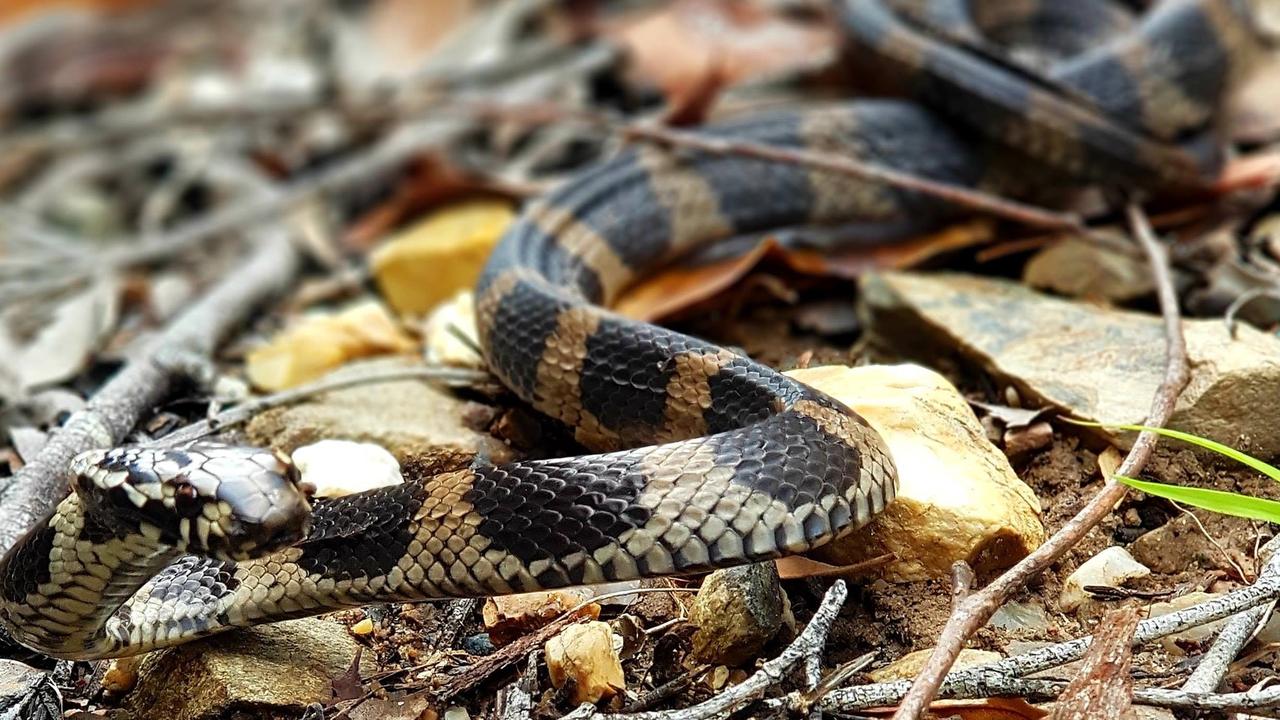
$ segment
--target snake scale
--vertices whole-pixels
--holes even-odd
[[[70,466],[73,492],[7,555],[0,570],[0,618],[16,640],[46,654],[65,658],[122,657],[225,630],[381,601],[493,595],[634,578],[692,573],[803,552],[865,524],[895,498],[896,469],[877,433],[848,407],[748,358],[697,339],[613,314],[605,308],[631,283],[683,255],[721,238],[784,227],[841,223],[937,225],[958,211],[929,196],[825,171],[741,157],[635,147],[588,169],[530,204],[497,246],[475,290],[481,345],[491,370],[520,398],[569,429],[593,455],[466,469],[337,499],[307,498],[288,463],[266,450],[211,444],[164,450],[127,447],[81,454]],[[864,99],[767,112],[704,128],[708,133],[853,157],[939,181],[1021,196],[1093,184],[1154,194],[1203,190],[1216,160],[1212,142],[1226,93],[1246,67],[1257,33],[1243,0],[1165,0],[1136,18],[1109,1],[833,0],[853,68],[909,99]],[[1025,45],[1058,57],[1035,72],[1009,60]]]

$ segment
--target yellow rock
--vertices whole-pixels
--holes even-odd
[[[900,475],[899,497],[872,524],[815,552],[817,558],[844,566],[889,553],[897,557],[876,572],[896,583],[948,577],[952,563],[964,559],[981,574],[1006,568],[1038,546],[1044,538],[1039,499],[1015,474],[1004,454],[987,440],[981,425],[963,397],[943,376],[918,365],[860,367],[830,366],[791,371],[787,374],[846,403],[862,415],[885,438]]]
[[[135,656],[112,660],[102,678],[101,684],[104,690],[121,695],[129,692],[135,687],[138,677],[138,671],[141,661],[141,656]]]
[[[884,667],[868,672],[868,677],[875,683],[909,679],[913,679],[923,668],[925,663],[933,653],[933,649],[925,649],[910,653]],[[984,665],[1001,660],[1002,656],[996,652],[972,649],[962,649],[952,668],[956,670]]]
[[[312,381],[353,359],[376,355],[406,353],[416,350],[417,343],[404,332],[382,304],[375,301],[364,301],[336,314],[316,314],[305,317],[275,337],[266,345],[251,351],[246,358],[246,372],[253,385],[263,390],[276,391]]]
[[[370,618],[364,618],[350,627],[350,630],[353,635],[362,636],[372,633],[374,629],[374,624]]]
[[[371,263],[373,274],[382,295],[395,311],[403,315],[422,315],[456,293],[473,285],[494,246],[515,217],[510,202],[494,200],[475,200],[446,207],[391,238],[372,253]]]
[[[570,677],[575,681],[572,700],[576,704],[597,702],[615,695],[624,689],[625,681],[620,661],[614,644],[612,631],[608,624],[599,620],[570,626],[546,643],[545,654],[550,680],[556,688],[562,687]]]

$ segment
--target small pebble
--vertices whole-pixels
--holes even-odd
[[[351,626],[350,630],[353,635],[360,636],[364,636],[373,632],[374,624],[372,620],[368,618],[365,618]]]
[[[488,633],[479,633],[465,638],[461,641],[461,646],[464,651],[473,656],[486,656],[492,654],[496,649]]]
[[[470,716],[466,709],[460,706],[451,706],[445,710],[443,717],[444,720],[469,720]]]

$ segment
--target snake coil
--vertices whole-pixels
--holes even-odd
[[[828,172],[752,159],[640,147],[590,168],[530,205],[498,245],[476,288],[478,327],[487,363],[506,386],[599,454],[474,468],[337,499],[309,499],[298,489],[288,463],[264,450],[204,444],[177,450],[124,448],[86,453],[72,462],[73,493],[14,547],[0,566],[0,619],[18,641],[63,658],[122,657],[221,631],[375,602],[486,595],[694,572],[803,552],[867,523],[895,498],[895,467],[876,431],[843,404],[748,358],[700,340],[614,314],[604,309],[639,277],[719,238],[785,227],[831,223],[936,225],[956,211],[922,194]],[[903,2],[899,9],[881,0],[836,1],[858,72],[884,79],[915,100],[862,100],[760,114],[706,128],[705,132],[853,157],[939,181],[1014,194],[1091,183],[1156,192],[1202,190],[1212,156],[1198,151],[1220,112],[1225,93],[1247,64],[1255,33],[1244,0],[1166,0],[1137,21],[1105,2]],[[1005,59],[1029,34],[1036,45],[1064,56],[1042,73],[1028,72]]]

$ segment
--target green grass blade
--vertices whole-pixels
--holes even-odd
[[[1151,495],[1222,514],[1265,521],[1273,523],[1280,523],[1280,502],[1258,498],[1231,492],[1173,485],[1147,481],[1116,475],[1114,479],[1126,485]]]
[[[1280,470],[1274,466],[1223,444],[1191,434],[1175,430],[1138,425],[1108,425],[1092,422],[1062,418],[1073,424],[1104,428],[1112,428],[1133,431],[1146,431],[1201,447],[1235,460],[1262,473],[1273,480],[1280,482]]]

